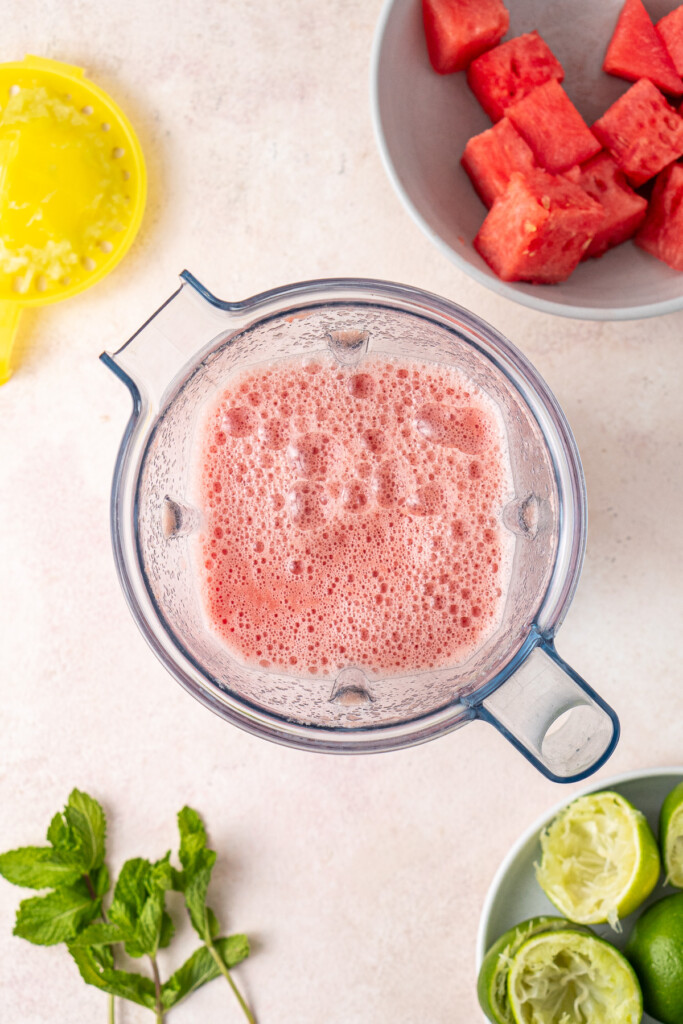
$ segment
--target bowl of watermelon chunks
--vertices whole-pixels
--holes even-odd
[[[385,168],[406,209],[436,246],[474,279],[502,295],[542,311],[584,319],[634,319],[683,309],[683,6],[656,0],[445,0],[388,0],[377,29],[372,64],[372,101],[375,130]]]

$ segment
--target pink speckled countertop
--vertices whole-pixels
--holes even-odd
[[[115,869],[126,856],[161,854],[175,842],[175,813],[186,801],[201,809],[220,854],[213,901],[230,928],[251,934],[256,952],[237,974],[261,1024],[464,1024],[480,1020],[475,994],[474,944],[479,913],[491,876],[516,835],[562,795],[493,730],[479,723],[432,744],[387,756],[345,758],[304,754],[259,741],[222,723],[184,693],[151,655],[125,607],[110,553],[108,511],[111,471],[131,400],[96,358],[104,348],[117,348],[175,288],[178,272],[186,267],[224,298],[241,298],[272,286],[318,276],[357,275],[407,282],[450,297],[486,318],[521,347],[547,379],[567,413],[583,458],[589,493],[589,540],[584,574],[557,646],[620,714],[624,738],[602,774],[681,761],[680,627],[683,608],[681,506],[683,315],[617,325],[555,319],[512,304],[473,284],[434,250],[400,208],[380,164],[372,136],[368,98],[368,55],[380,5],[359,0],[165,3],[15,1],[3,24],[1,60],[19,59],[28,52],[79,64],[121,103],[138,129],[150,166],[150,202],[140,237],[122,265],[95,289],[59,306],[28,314],[22,320],[19,371],[0,393],[0,629],[2,633],[0,783],[0,849],[42,841],[44,826],[74,785],[89,790],[104,803],[110,822],[109,860]],[[34,947],[10,935],[20,891],[0,880],[0,1018],[4,1024],[88,1024],[106,1019],[105,996],[82,983],[65,952]],[[175,1024],[243,1019],[224,985],[216,981],[172,1013]],[[151,1021],[150,1012],[127,1004],[118,1014],[119,1024]]]

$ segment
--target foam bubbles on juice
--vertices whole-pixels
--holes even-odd
[[[346,370],[323,357],[260,366],[235,377],[209,410],[198,451],[199,499],[206,526],[199,540],[204,607],[211,626],[240,662],[302,674],[332,675],[352,664],[379,675],[459,664],[479,648],[498,625],[511,565],[511,540],[501,524],[502,507],[510,495],[511,472],[500,417],[490,400],[454,367],[373,358]]]

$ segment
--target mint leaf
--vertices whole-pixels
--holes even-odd
[[[51,945],[74,938],[79,930],[100,913],[100,900],[92,900],[84,883],[78,882],[72,886],[63,886],[45,896],[32,898],[22,901],[17,912],[14,934],[26,939],[34,944]]]
[[[53,817],[47,831],[47,839],[55,849],[65,853],[75,852],[77,847],[76,839],[73,835],[71,830],[65,820],[63,813],[58,812]]]
[[[224,963],[229,969],[234,967],[248,957],[250,953],[250,948],[249,941],[246,935],[242,934],[238,934],[221,938],[214,940],[214,946],[220,955]]]
[[[136,945],[145,953],[151,956],[155,956],[158,950],[164,912],[164,892],[157,890],[149,895],[139,919],[135,935]]]
[[[178,970],[174,972],[162,986],[162,1005],[164,1010],[168,1010],[194,991],[206,983],[218,977],[220,972],[210,952],[206,946],[200,946]]]
[[[204,984],[218,977],[221,972],[215,960],[206,946],[201,946],[188,959],[162,986],[162,1003],[164,1010],[168,1010]],[[245,935],[237,935],[217,940],[216,945],[228,968],[233,967],[249,955],[249,944]]]
[[[102,963],[94,949],[87,947],[83,948],[69,945],[69,950],[84,981],[112,995],[130,1000],[150,1009],[155,1008],[155,989],[151,979],[135,972],[124,972]]]
[[[207,836],[200,815],[193,809],[185,805],[178,814],[178,824],[181,840],[179,854],[180,861],[184,868],[192,867],[197,859],[207,847]]]
[[[73,885],[81,876],[82,872],[80,868],[69,856],[50,847],[23,847],[0,855],[0,874],[13,884],[34,889],[56,888],[62,885]]]
[[[147,897],[146,880],[152,867],[148,860],[141,858],[133,858],[124,863],[115,886],[113,901],[108,913],[110,919],[133,934]]]
[[[106,820],[100,804],[87,794],[74,788],[63,811],[53,817],[47,832],[48,841],[60,852],[69,855],[81,868],[81,872],[86,874],[102,866],[104,859],[106,828]]]
[[[149,882],[149,887],[163,891],[167,891],[173,889],[173,882],[174,870],[170,863],[170,851],[168,851],[165,856],[152,865]]]
[[[208,916],[209,910],[206,905],[207,893],[212,871],[216,858],[216,853],[208,848],[206,833],[199,814],[187,805],[178,813],[178,824],[180,835],[179,858],[184,869],[175,880],[181,887],[193,927],[204,941],[211,941],[211,934],[217,923],[215,917],[211,911],[211,923]]]
[[[109,922],[98,921],[94,921],[81,931],[75,938],[70,941],[70,945],[74,947],[79,947],[108,945],[118,943],[125,940],[125,933],[120,926]]]
[[[101,866],[104,860],[106,821],[103,810],[97,801],[84,792],[74,789],[69,796],[64,812],[64,816],[78,847],[86,873]]]
[[[124,863],[115,888],[113,901],[109,910],[109,917],[113,923],[118,924],[123,932],[126,952],[132,957],[139,957],[145,954],[155,956],[162,942],[167,945],[173,932],[173,926],[165,910],[165,892],[172,887],[173,875],[169,861],[170,851],[165,857],[153,864],[143,858],[134,858]]]
[[[103,967],[114,967],[114,956],[111,946],[105,945],[89,947],[93,957],[98,964]]]
[[[160,948],[166,948],[170,943],[175,933],[175,926],[169,914],[165,911],[163,912],[158,944]]]
[[[110,885],[110,878],[108,868],[103,864],[102,866],[90,872],[89,877],[96,896],[103,896],[109,891]]]
[[[209,907],[206,908],[208,928],[211,939],[215,939],[218,935],[220,931],[220,926],[217,918],[215,914]]]

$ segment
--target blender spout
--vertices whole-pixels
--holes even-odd
[[[218,335],[225,332],[230,313],[213,302],[204,288],[188,274],[180,287],[120,349],[113,353],[105,352],[99,357],[130,389],[137,404],[141,397],[147,406],[157,409],[163,404],[164,396],[196,366]]]
[[[493,724],[509,740],[544,774],[553,781],[565,783],[577,781],[595,772],[612,753],[618,741],[620,728],[616,714],[557,653],[552,641],[540,638],[513,674],[487,696],[476,709],[477,716]]]

